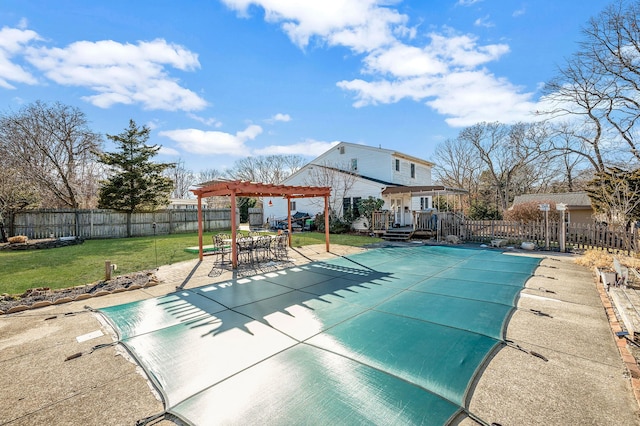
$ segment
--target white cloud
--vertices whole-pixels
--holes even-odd
[[[40,40],[39,34],[31,30],[4,27],[0,29],[0,87],[8,89],[16,89],[12,83],[36,84],[37,80],[31,73],[12,61],[13,57],[22,52],[29,43]]]
[[[329,142],[323,142],[310,139],[300,143],[287,145],[273,145],[258,149],[253,152],[254,155],[299,155],[313,157],[317,157],[339,143],[339,141]]]
[[[476,26],[488,28],[494,27],[495,25],[490,19],[489,15],[487,15],[487,16],[479,18],[474,21],[474,25]]]
[[[336,82],[337,86],[354,94],[354,107],[397,102],[405,98],[424,103],[446,117],[446,121],[453,126],[471,125],[478,121],[512,121],[530,118],[530,111],[534,110],[533,95],[503,79],[492,74],[487,68],[490,63],[498,60],[509,52],[508,44],[482,44],[476,35],[460,34],[449,28],[427,34],[430,42],[421,46],[415,43],[417,27],[409,27],[408,16],[394,8],[395,0],[311,0],[303,2],[296,0],[222,0],[226,5],[244,15],[248,14],[251,6],[263,7],[266,22],[277,23],[295,44],[304,49],[313,38],[329,46],[341,45],[358,54],[363,54],[362,75],[371,79],[360,78]],[[476,25],[488,27],[493,25],[488,15],[477,20]],[[483,0],[458,0],[456,6],[473,6]],[[295,146],[271,148],[290,152]]]
[[[148,42],[139,42],[135,44],[124,44],[109,40],[93,42],[79,41],[62,48],[30,47],[26,52],[27,61],[45,73],[48,78],[62,85],[85,87],[97,93],[83,98],[99,107],[108,108],[115,104],[141,104],[145,109],[174,111],[179,110],[192,111],[202,109],[207,105],[206,101],[192,91],[181,86],[178,81],[168,75],[166,68],[171,67],[184,71],[192,71],[200,67],[197,55],[181,46],[159,39]]]
[[[482,121],[500,121],[504,123],[513,123],[519,121],[529,121],[533,119],[532,113],[535,109],[535,104],[532,100],[534,93],[521,93],[519,88],[514,86],[505,79],[499,79],[490,74],[485,70],[480,71],[468,71],[450,74],[432,87],[436,97],[426,103],[441,114],[448,116],[445,122],[454,127],[469,126]]]
[[[270,118],[269,119],[265,119],[264,121],[270,124],[272,124],[276,122],[287,122],[291,121],[291,116],[288,114],[281,113],[277,113]]]
[[[449,29],[446,34],[429,33],[430,41],[424,48],[398,43],[389,48],[373,52],[365,58],[365,72],[379,77],[372,82],[359,79],[337,82],[338,87],[355,93],[354,107],[398,102],[403,99],[423,101],[437,112],[448,117],[446,121],[453,126],[475,124],[473,120],[488,121],[509,121],[513,118],[522,119],[526,114],[526,109],[531,107],[531,93],[520,93],[520,88],[512,85],[506,80],[497,78],[482,67],[509,52],[509,47],[504,44],[479,45],[477,38],[470,35],[453,34]]]
[[[398,43],[387,49],[375,51],[366,57],[364,61],[366,67],[365,71],[369,73],[380,73],[384,74],[388,73],[394,76],[401,77],[409,77],[421,75],[440,74],[447,71],[447,65],[439,59],[426,50],[418,47]]]
[[[178,150],[168,147],[161,146],[159,150],[159,153],[162,154],[169,156],[180,156],[180,152]]]
[[[222,0],[228,7],[237,11],[242,15],[247,16],[249,6],[254,5],[263,7],[266,21],[280,24],[283,30],[295,44],[301,47],[307,46],[312,37],[319,37],[330,45],[342,45],[359,52],[370,50],[394,41],[394,33],[407,22],[408,17],[388,7],[390,1],[372,0],[321,0],[310,1],[288,0]]]
[[[526,8],[524,5],[519,9],[515,10],[512,15],[514,17],[518,17],[524,15],[526,12]]]
[[[217,120],[216,118],[212,117],[207,118],[199,116],[193,113],[188,113],[187,116],[192,119],[206,125],[207,126],[214,127],[218,128],[221,127],[223,123]]]
[[[453,72],[438,78],[417,77],[394,81],[383,80],[372,82],[358,80],[338,82],[338,86],[344,89],[354,91],[357,99],[353,106],[359,107],[372,104],[397,102],[404,98],[423,101],[437,112],[448,117],[445,122],[454,127],[468,126],[483,121],[499,121],[507,123],[534,119],[530,112],[536,109],[532,99],[533,93],[520,93],[520,89],[514,86],[506,80],[497,78],[485,70]]]
[[[162,131],[158,133],[161,136],[167,137],[177,143],[180,148],[188,152],[207,155],[212,154],[242,156],[247,155],[248,149],[245,145],[246,141],[255,139],[262,131],[262,127],[255,125],[249,125],[247,128],[234,134],[217,131],[205,131],[197,129],[181,129]]]

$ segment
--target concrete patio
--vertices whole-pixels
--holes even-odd
[[[515,255],[544,257],[541,264],[522,292],[518,306],[508,325],[506,337],[530,353],[506,346],[497,352],[479,376],[467,405],[469,411],[485,421],[508,425],[524,424],[533,425],[601,424],[640,425],[639,408],[631,386],[630,365],[625,364],[618,347],[624,347],[624,341],[615,337],[593,272],[573,263],[572,256],[530,252]],[[13,314],[0,317],[0,364],[6,377],[0,391],[0,424],[22,425],[57,424],[133,424],[137,421],[163,412],[163,406],[140,370],[119,345],[112,345],[114,337],[110,328],[85,306],[95,309],[163,295],[174,291],[176,287],[193,288],[233,278],[239,274],[252,274],[251,270],[226,271],[214,268],[214,257],[206,257],[201,263],[196,260],[158,268],[157,275],[161,282],[157,286]],[[324,252],[324,244],[291,250],[291,262],[296,265],[356,253],[365,249],[333,245],[330,253]],[[475,425],[479,422],[466,417],[455,422],[460,425]],[[159,420],[156,424],[174,424],[168,420]],[[532,351],[544,356],[547,360],[531,355]]]

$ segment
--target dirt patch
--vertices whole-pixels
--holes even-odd
[[[16,309],[24,310],[27,309],[61,303],[123,291],[136,289],[155,285],[159,282],[155,274],[155,270],[148,270],[125,275],[119,276],[107,281],[101,281],[92,284],[64,289],[54,290],[45,287],[41,288],[31,289],[20,295],[12,295],[4,294],[0,296],[0,313],[10,313]]]

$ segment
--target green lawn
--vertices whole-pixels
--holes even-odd
[[[198,245],[198,234],[178,234],[153,237],[145,237],[118,239],[87,240],[83,244],[52,249],[19,251],[7,250],[0,251],[0,293],[19,294],[30,288],[47,287],[55,289],[87,284],[103,279],[105,271],[104,265],[107,260],[119,267],[113,276],[155,268],[159,266],[197,258],[197,254],[188,253],[183,250],[187,247]],[[343,235],[330,235],[330,243],[335,244],[360,246],[380,241],[380,239],[365,236]],[[316,233],[297,233],[292,236],[293,247],[324,243],[324,234]],[[206,233],[203,244],[211,244],[211,233]]]

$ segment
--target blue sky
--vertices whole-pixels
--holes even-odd
[[[172,1],[0,0],[0,108],[5,114],[37,100],[78,106],[86,115],[94,132],[113,134],[122,132],[131,118],[152,128],[150,143],[162,145],[160,161],[182,161],[193,171],[229,168],[238,159],[249,155],[298,154],[314,158],[339,140],[392,149],[429,160],[436,145],[476,122],[528,120],[540,101],[540,86],[554,75],[556,67],[577,48],[581,28],[610,3],[604,1],[564,0],[417,0],[407,1],[381,0],[246,0]]]

